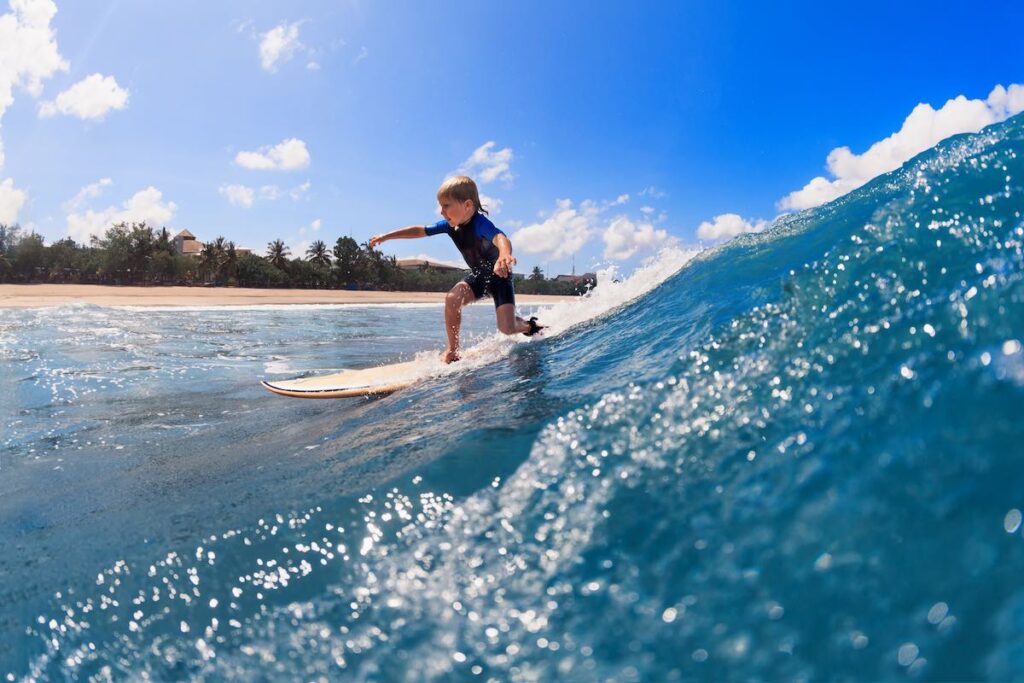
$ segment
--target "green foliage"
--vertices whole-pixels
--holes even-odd
[[[0,282],[48,282],[163,285],[204,283],[209,285],[272,288],[330,288],[442,292],[450,289],[466,275],[465,271],[450,271],[427,268],[405,270],[398,267],[396,260],[349,237],[339,237],[330,252],[323,241],[315,241],[307,250],[304,258],[290,258],[290,250],[281,239],[268,242],[266,256],[238,251],[233,242],[220,237],[206,244],[198,257],[177,255],[168,229],[154,230],[144,223],[115,223],[86,247],[67,237],[48,246],[36,233],[23,234],[19,226],[0,225]],[[560,282],[546,279],[538,267],[527,277],[517,276],[515,286],[519,293],[562,294],[583,294],[593,284],[586,282]]]

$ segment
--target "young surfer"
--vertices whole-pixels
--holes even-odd
[[[448,346],[442,357],[443,362],[450,363],[459,359],[462,307],[484,296],[492,296],[496,308],[497,328],[504,334],[522,334],[532,336],[542,329],[535,317],[525,320],[515,315],[515,300],[512,279],[512,268],[516,263],[509,238],[486,217],[487,211],[481,204],[477,186],[470,177],[456,176],[446,180],[438,189],[437,198],[443,220],[428,226],[411,226],[372,237],[369,242],[371,249],[390,239],[410,239],[442,234],[450,235],[472,272],[448,292],[445,302],[445,323],[448,341]]]

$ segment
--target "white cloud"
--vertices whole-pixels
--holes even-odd
[[[322,225],[322,219],[316,219],[312,221],[310,226],[313,231],[317,232],[321,229]]]
[[[642,206],[640,209],[641,212],[648,216],[654,213],[655,211],[656,210],[652,207],[648,206]]]
[[[112,178],[103,178],[96,182],[85,186],[79,190],[77,194],[63,205],[65,211],[72,212],[77,210],[85,200],[98,197],[102,192],[104,188],[109,187],[112,183]]]
[[[368,57],[368,50],[364,45],[360,50],[359,54],[353,59],[352,64],[354,65],[358,64],[364,60]]]
[[[700,224],[697,231],[698,238],[703,240],[714,241],[732,238],[744,233],[759,232],[763,231],[768,225],[767,221],[760,219],[753,221],[749,221],[734,213],[727,213],[716,216],[712,222],[705,221]]]
[[[27,198],[26,192],[15,188],[13,184],[13,179],[9,178],[0,183],[0,224],[11,225],[17,223],[18,215]]]
[[[596,230],[596,223],[599,211],[592,202],[584,201],[578,209],[574,208],[570,199],[561,199],[556,202],[556,210],[541,222],[532,224],[516,231],[512,236],[516,249],[531,254],[544,254],[555,259],[568,257],[578,252],[592,236]]]
[[[249,151],[238,152],[234,161],[238,165],[251,170],[282,170],[286,171],[299,170],[309,166],[311,158],[304,141],[292,137],[274,146],[266,146],[255,152]]]
[[[321,69],[321,65],[315,61],[309,61],[306,66],[307,70],[314,71],[318,71]]]
[[[654,199],[658,199],[666,197],[668,194],[660,190],[653,186],[648,186],[650,187],[645,188],[638,193],[640,197],[650,197]]]
[[[862,154],[855,154],[847,147],[834,148],[827,157],[827,168],[833,179],[819,176],[813,179],[800,190],[791,193],[779,201],[779,208],[800,210],[820,205],[856,189],[875,177],[895,169],[914,156],[948,137],[959,133],[976,132],[988,125],[1001,121],[1024,110],[1024,85],[1012,84],[1007,88],[996,86],[986,100],[968,99],[962,95],[948,101],[938,111],[924,103],[917,105],[905,120],[899,131],[872,145]]]
[[[44,118],[51,117],[57,114],[72,115],[84,120],[102,120],[109,111],[125,109],[129,98],[129,92],[118,85],[115,78],[95,73],[80,81],[58,95],[55,100],[42,102],[39,107],[39,115]]]
[[[281,191],[279,187],[275,185],[264,185],[259,188],[259,198],[271,201],[275,201],[281,197]]]
[[[482,183],[488,183],[498,179],[510,182],[514,177],[509,167],[514,157],[512,149],[507,147],[500,150],[494,151],[495,141],[488,141],[476,149],[459,168],[459,173],[474,176]]]
[[[253,189],[244,185],[235,184],[229,185],[222,185],[218,191],[223,196],[233,205],[249,208],[253,205],[255,193]]]
[[[503,205],[503,201],[498,198],[491,197],[481,193],[480,198],[482,204],[488,211],[491,216],[499,214]]]
[[[120,206],[111,206],[98,212],[91,209],[80,212],[72,212],[67,217],[68,235],[78,242],[87,244],[92,236],[102,236],[111,225],[122,222],[145,222],[153,228],[164,226],[171,221],[177,208],[174,202],[164,201],[162,192],[151,186],[138,192]]]
[[[624,260],[629,258],[642,249],[653,249],[672,240],[666,231],[656,229],[649,223],[636,224],[624,215],[614,219],[610,225],[602,232],[602,238],[605,243],[604,258],[609,259]]]
[[[623,205],[629,202],[630,198],[630,194],[621,194],[614,200],[608,203],[609,206],[614,206]]]
[[[276,72],[278,63],[288,62],[300,48],[304,47],[299,38],[299,28],[302,22],[296,22],[291,24],[282,24],[260,35],[260,42],[259,49],[262,68],[269,72]]]
[[[311,182],[308,179],[306,182],[289,190],[289,195],[293,201],[300,201],[308,192],[311,186]]]
[[[11,12],[0,15],[0,121],[8,108],[14,103],[14,88],[22,88],[35,98],[41,96],[43,81],[50,78],[58,71],[68,71],[69,65],[60,55],[54,31],[50,24],[57,11],[56,4],[51,0],[11,0]],[[4,162],[3,144],[0,140],[0,168]]]

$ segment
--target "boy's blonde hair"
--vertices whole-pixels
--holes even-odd
[[[437,194],[438,199],[446,198],[461,202],[468,200],[472,201],[476,210],[486,215],[488,212],[481,202],[478,189],[476,184],[469,176],[454,176],[445,180],[438,189]]]

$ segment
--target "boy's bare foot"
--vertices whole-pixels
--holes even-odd
[[[448,364],[460,360],[460,355],[457,350],[448,349],[442,354],[441,359],[443,363]]]

